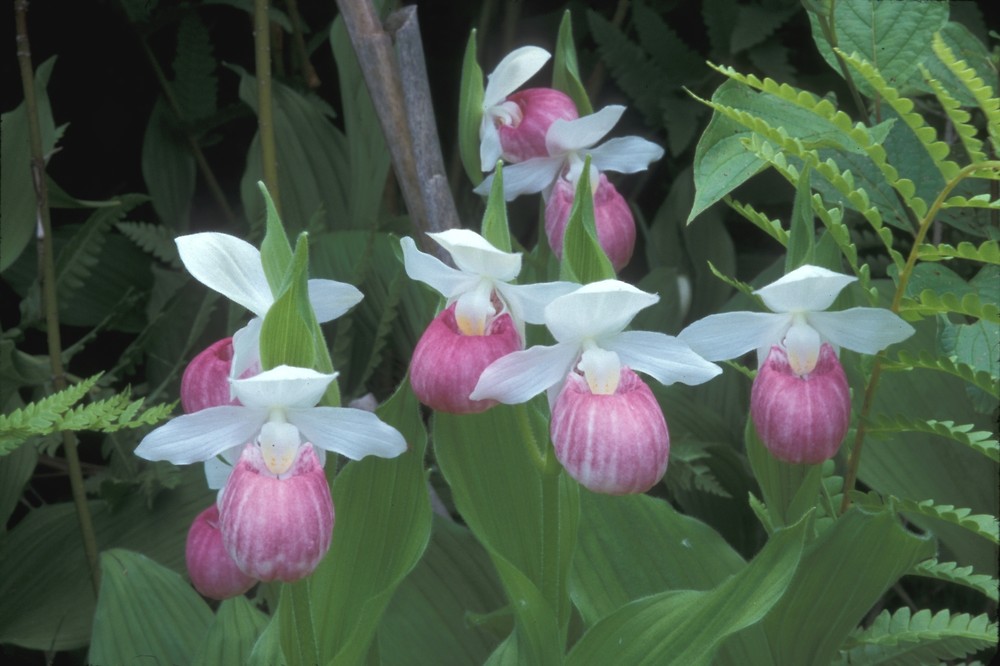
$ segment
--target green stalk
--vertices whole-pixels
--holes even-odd
[[[920,221],[913,245],[906,262],[899,274],[899,280],[890,309],[894,313],[898,314],[912,273],[919,255],[919,249],[932,225],[936,216],[952,191],[963,180],[979,170],[1000,169],[1000,161],[989,161],[976,164],[970,164],[961,169],[952,180],[948,182]],[[873,402],[874,394],[880,378],[883,352],[875,358],[871,376],[867,384],[853,446],[848,461],[848,469],[845,477],[844,492],[840,508],[842,514],[850,507],[850,494],[854,489],[860,462],[867,421]]]
[[[273,122],[271,65],[270,52],[270,24],[268,14],[268,0],[254,0],[254,28],[255,62],[258,98],[258,125],[260,138],[263,180],[280,215],[281,210],[279,193],[276,145]]]
[[[562,520],[562,504],[560,494],[560,487],[562,467],[556,457],[550,441],[541,478],[542,484],[543,519],[542,528],[542,593],[554,610],[560,628],[564,633],[567,626],[568,612],[563,594],[565,578],[565,573],[561,566],[561,538],[566,527]]]
[[[37,204],[39,272],[39,278],[46,321],[48,350],[54,388],[58,392],[67,386],[62,360],[62,350],[56,291],[56,276],[50,213],[47,198],[45,167],[27,26],[28,0],[16,0],[14,4],[16,17],[17,51],[28,122],[31,157],[30,165]],[[88,505],[75,434],[65,430],[62,435],[72,493],[76,508],[95,596],[98,592],[100,574],[97,542]]]

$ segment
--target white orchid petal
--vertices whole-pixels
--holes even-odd
[[[599,395],[614,395],[620,381],[622,364],[619,355],[615,352],[599,348],[591,348],[583,352],[576,368],[583,374],[592,394]]]
[[[503,167],[504,192],[505,201],[511,201],[521,195],[541,192],[551,186],[558,176],[565,163],[564,156],[533,158],[519,163]],[[484,196],[488,195],[491,189],[494,175],[490,174],[478,187],[474,188],[474,192]]]
[[[387,458],[395,457],[406,451],[407,447],[403,436],[394,428],[384,423],[374,414],[360,409],[326,406],[300,410],[294,409],[287,412],[289,422],[297,427],[308,442],[321,449],[338,453],[355,460],[371,455]]]
[[[890,345],[906,339],[914,333],[914,328],[888,309],[859,307],[835,312],[814,312],[806,315],[807,322],[819,332],[823,339],[836,346],[867,354],[875,354]]]
[[[626,107],[619,105],[610,105],[593,114],[570,120],[558,119],[553,122],[546,134],[546,147],[550,155],[561,155],[591,147],[611,131],[624,112]]]
[[[662,158],[664,151],[660,146],[645,139],[635,136],[630,136],[612,139],[589,151],[591,158],[591,166],[600,171],[612,171],[620,173],[633,173],[647,169],[650,163]]]
[[[307,284],[309,300],[319,323],[329,322],[339,317],[363,299],[363,294],[354,286],[344,283],[327,279],[310,279]]]
[[[507,404],[518,404],[526,401],[550,387],[563,381],[566,375],[570,372],[580,350],[578,346],[570,344],[558,344],[553,346],[535,346],[523,351],[515,352],[503,356],[485,369],[469,398],[473,400],[494,399]]]
[[[175,239],[181,259],[188,271],[200,282],[246,308],[258,316],[263,317],[274,300],[263,270],[259,251],[247,242],[230,235],[212,232],[206,232],[179,237]]]
[[[239,379],[247,370],[260,365],[260,355],[259,348],[260,336],[263,320],[256,316],[245,326],[234,333],[232,342],[233,348],[233,356],[230,371],[230,379]],[[231,398],[235,396],[231,387]]]
[[[481,280],[477,288],[463,293],[457,300],[454,314],[457,326],[463,335],[485,335],[487,322],[496,312],[492,302],[493,287],[491,282],[487,280]]]
[[[233,380],[232,384],[235,395],[245,406],[264,408],[278,407],[299,408],[313,407],[319,402],[329,385],[336,377],[338,373],[324,374],[311,369],[281,365],[250,378]]]
[[[656,303],[660,299],[657,295],[644,292],[629,284],[615,280],[605,280],[586,285],[566,295],[556,298],[545,308],[545,324],[558,342],[576,341],[586,338],[601,338],[622,331],[640,310]]]
[[[521,269],[521,255],[517,253],[510,253],[499,250],[478,233],[467,229],[452,229],[441,232],[427,234],[448,251],[460,271],[480,276],[484,276],[505,282],[516,278]]]
[[[677,337],[688,345],[691,349],[704,358],[710,361],[726,360],[736,358],[754,349],[765,348],[769,349],[771,345],[780,343],[784,333],[791,324],[792,316],[785,314],[746,312],[730,312],[707,316],[694,322],[679,333]]]
[[[188,464],[207,460],[230,448],[252,441],[267,419],[268,411],[241,406],[220,406],[205,409],[195,413],[179,416],[175,418],[146,435],[135,450],[136,455],[148,460],[167,460],[176,464]]]
[[[493,171],[502,154],[502,149],[499,132],[491,117],[487,114],[483,118],[480,128],[480,149],[481,171],[486,172]]]
[[[449,299],[456,297],[475,285],[478,281],[478,277],[469,275],[445,264],[435,257],[419,250],[411,237],[405,237],[400,241],[403,252],[405,272],[412,279],[425,283]]]
[[[761,297],[767,307],[774,312],[816,312],[828,309],[840,292],[849,284],[857,280],[855,277],[842,274],[820,267],[805,264],[772,283],[753,292]]]
[[[695,352],[684,342],[674,337],[662,333],[642,331],[625,331],[607,340],[598,341],[600,347],[618,354],[622,364],[649,375],[666,386],[677,381],[690,385],[697,385],[709,380],[721,373],[721,368],[707,361]]]
[[[577,283],[562,281],[554,282],[524,285],[499,284],[495,285],[506,303],[515,319],[534,324],[544,324],[545,307],[554,299],[572,292],[581,286]]]
[[[539,71],[552,56],[543,48],[532,46],[525,46],[516,49],[503,58],[493,71],[487,78],[487,84],[484,91],[483,106],[484,111],[500,103],[509,95],[515,91]]]

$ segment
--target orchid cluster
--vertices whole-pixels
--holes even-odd
[[[217,503],[198,515],[189,532],[186,552],[188,568],[195,587],[206,596],[219,599],[240,595],[258,581],[296,581],[312,572],[330,547],[335,513],[323,467],[326,450],[357,460],[367,455],[395,457],[407,449],[401,434],[365,410],[318,405],[337,373],[322,373],[313,369],[282,365],[261,372],[260,347],[261,322],[274,302],[257,249],[240,239],[220,233],[200,233],[176,239],[183,264],[196,279],[251,311],[256,317],[231,337],[218,341],[197,356],[187,367],[181,385],[181,400],[185,413],[148,434],[135,451],[142,458],[185,464],[203,461],[209,486],[220,490]],[[330,280],[309,280],[309,301],[319,321],[328,321],[339,316],[362,299],[356,288]]]
[[[590,160],[588,179],[591,184],[598,241],[617,272],[627,265],[633,253],[636,235],[635,221],[627,203],[604,172],[633,173],[644,170],[663,155],[662,147],[639,137],[621,137],[597,145],[615,126],[626,109],[622,105],[612,105],[581,118],[573,101],[562,92],[548,88],[535,88],[514,92],[543,67],[551,55],[543,49],[527,45],[508,54],[489,75],[484,95],[480,128],[480,157],[482,170],[489,173],[501,158],[508,164],[504,169],[504,196],[509,201],[524,194],[541,193],[545,202],[545,228],[549,243],[558,258],[562,257],[563,240],[571,209],[585,164]],[[474,191],[484,195],[489,192],[493,176],[488,176]]]

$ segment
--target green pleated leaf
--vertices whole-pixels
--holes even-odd
[[[364,663],[383,613],[401,581],[413,570],[427,546],[430,533],[431,514],[423,461],[426,436],[420,417],[419,404],[409,388],[409,381],[404,381],[397,393],[376,412],[385,422],[397,428],[406,439],[410,449],[392,460],[370,457],[347,464],[339,473],[331,488],[337,516],[331,549],[309,581],[309,593],[320,662],[349,665]]]
[[[502,162],[498,161],[494,174],[494,178],[486,204],[486,208],[482,223],[482,236],[498,249],[507,252],[512,252],[512,247],[503,188]]]
[[[262,267],[273,295],[280,295],[288,276],[288,271],[293,262],[293,251],[286,232],[272,198],[265,185],[262,181],[258,181],[257,185],[264,199],[266,211],[265,234],[260,249]]]
[[[483,176],[481,167],[479,130],[483,112],[483,99],[484,95],[483,74],[477,60],[476,32],[474,28],[470,34],[464,55],[461,76],[461,85],[459,97],[458,130],[460,155],[467,175],[474,186],[482,182]]]
[[[835,656],[840,645],[884,592],[918,562],[934,555],[935,547],[932,538],[918,536],[905,530],[892,510],[885,509],[872,512],[855,507],[843,515],[807,547],[788,590],[763,622],[776,663],[806,666],[827,666]]]
[[[590,156],[588,155],[577,185],[573,203],[565,230],[563,248],[563,256],[560,268],[560,279],[585,284],[606,279],[614,279],[616,275],[610,260],[599,243],[594,215],[593,196],[590,181]]]
[[[498,405],[483,413],[466,415],[434,414],[434,440],[437,459],[461,515],[489,553],[505,589],[515,620],[514,642],[520,659],[535,663],[553,663],[561,653],[570,611],[567,583],[579,516],[578,486],[563,475],[543,471],[542,452],[549,447],[547,420],[530,405]],[[513,647],[505,647],[495,661]]]
[[[171,113],[165,100],[161,98],[156,103],[150,116],[143,139],[141,165],[144,181],[152,199],[153,207],[161,221],[176,233],[182,233],[188,229],[191,202],[195,191],[196,179],[196,168],[195,159],[178,124],[177,120]]]
[[[880,2],[876,0],[840,0],[834,5],[833,22],[835,26],[837,44],[831,45],[820,28],[819,21],[813,12],[809,12],[814,38],[821,55],[839,75],[842,71],[831,46],[836,46],[848,53],[856,51],[878,67],[886,80],[893,81],[897,87],[901,87],[917,74],[917,65],[929,55],[927,47],[935,32],[943,28],[948,18],[948,5],[943,3]],[[872,89],[861,80],[858,85],[863,93],[871,95]]]
[[[193,666],[216,666],[222,664],[246,664],[253,646],[269,622],[269,618],[259,610],[243,595],[222,602],[206,635],[201,642],[192,662]]]
[[[581,80],[577,60],[577,55],[572,32],[571,12],[567,9],[563,14],[558,31],[557,41],[553,56],[553,88],[562,91],[572,99],[581,117],[593,113],[593,109]]]
[[[298,239],[292,264],[282,291],[264,317],[260,338],[260,354],[262,367],[266,370],[281,364],[312,369],[316,358],[312,333],[315,326],[315,318],[308,297],[308,238],[304,233]]]
[[[126,664],[144,660],[151,660],[163,663],[190,663],[204,638],[212,621],[212,614],[206,602],[177,574],[140,554],[121,549],[112,549],[101,554],[101,587],[94,615],[94,625],[88,661],[95,664]]]
[[[589,627],[628,603],[651,595],[674,590],[710,590],[747,567],[742,557],[711,527],[694,518],[679,513],[667,502],[644,495],[613,497],[581,491],[581,521],[579,539],[570,580],[570,590],[574,603]],[[747,666],[772,663],[767,657],[767,643],[762,631],[756,627],[751,627],[725,641],[714,663]]]
[[[761,620],[782,598],[801,565],[804,538],[811,520],[807,517],[792,527],[776,532],[761,552],[741,571],[709,591],[670,591],[632,602],[594,625],[573,648],[566,661],[567,666],[620,663],[635,664],[675,663],[694,666],[711,664],[718,647],[726,637]]]
[[[385,666],[408,666],[412,664],[435,664],[439,666],[460,666],[483,663],[497,646],[498,637],[487,623],[473,621],[473,615],[481,617],[504,606],[506,602],[502,588],[486,552],[469,531],[448,519],[435,516],[431,540],[422,560],[401,584],[386,611],[378,632],[379,652]]]

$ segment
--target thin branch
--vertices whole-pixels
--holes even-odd
[[[273,121],[270,37],[270,23],[268,13],[269,0],[254,0],[254,28],[255,62],[258,102],[258,126],[261,150],[263,180],[279,214],[281,213],[276,144]]]
[[[307,86],[311,89],[316,89],[320,87],[321,81],[315,69],[312,65],[306,47],[302,31],[302,21],[298,9],[298,0],[286,0],[290,20],[292,24],[294,46],[299,58],[303,73]]]

